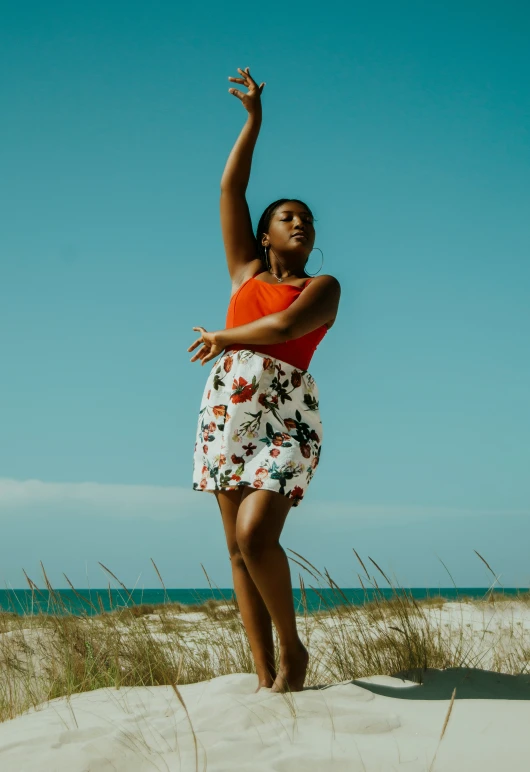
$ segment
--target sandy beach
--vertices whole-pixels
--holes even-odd
[[[298,622],[303,641],[308,644],[314,665],[303,692],[276,695],[265,688],[256,693],[257,677],[253,673],[233,672],[192,683],[172,685],[106,687],[46,700],[0,724],[0,769],[4,772],[78,772],[112,770],[203,770],[316,771],[371,772],[387,770],[458,772],[465,770],[527,772],[529,763],[527,730],[530,723],[530,610],[527,603],[505,601],[492,604],[476,602],[447,602],[424,607],[420,625],[439,636],[445,647],[465,651],[466,667],[415,668],[405,672],[340,680],[330,641],[341,639],[365,614],[364,625],[376,649],[385,638],[385,629],[398,624],[390,615],[377,623],[361,609],[355,610],[356,622],[348,614],[336,614],[300,617]],[[207,645],[213,669],[222,667],[218,637],[229,633],[230,625],[197,611],[175,614],[180,640],[203,660]],[[49,629],[23,628],[25,667],[32,665],[35,683],[43,675],[37,650],[52,640]],[[173,638],[161,629],[161,615],[153,613],[141,617],[152,640],[165,647]],[[526,657],[526,673],[495,672],[500,662],[507,663]],[[15,641],[20,629],[2,633],[3,657]],[[119,629],[123,637],[132,634],[129,622]],[[220,604],[215,614],[231,611]],[[102,624],[95,620],[85,620],[85,626]],[[5,701],[7,681],[1,690]]]
[[[374,676],[361,683],[344,682],[320,689],[308,688],[287,698],[262,690],[254,695],[256,677],[248,674],[235,674],[180,688],[187,714],[170,686],[102,690],[53,701],[39,709],[0,726],[0,761],[3,772],[55,770],[59,772],[168,769],[175,770],[252,770],[280,772],[382,770],[406,769],[415,772],[428,770],[437,748],[450,700],[437,698],[437,689],[426,689],[424,698],[409,699],[409,690],[416,692],[424,687],[383,676]],[[500,699],[456,699],[450,723],[438,750],[433,770],[457,772],[468,770],[524,772],[528,769],[528,727],[530,720],[530,700],[510,699],[510,686],[499,683]],[[378,684],[396,695],[392,696],[375,695],[368,687]],[[462,683],[462,676],[447,672],[447,684]],[[530,677],[526,677],[526,689],[530,693]],[[473,683],[480,692],[479,677]]]

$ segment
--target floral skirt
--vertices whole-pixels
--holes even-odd
[[[278,492],[292,500],[292,506],[298,506],[304,495],[319,463],[323,433],[319,410],[318,387],[310,374],[285,362],[248,349],[225,352],[213,365],[205,386],[198,419],[193,466],[193,489],[198,491],[235,490],[244,486]]]

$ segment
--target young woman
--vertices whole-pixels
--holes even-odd
[[[206,383],[200,409],[194,453],[193,488],[215,494],[225,529],[237,600],[250,644],[258,677],[258,689],[265,686],[276,692],[302,690],[309,656],[297,633],[289,564],[279,538],[289,510],[301,502],[318,464],[323,443],[317,386],[308,369],[312,354],[336,318],[340,295],[340,283],[329,274],[313,278],[304,270],[315,241],[314,217],[308,206],[297,199],[281,199],[272,203],[262,214],[254,237],[245,193],[249,180],[252,156],[262,121],[261,93],[265,84],[257,85],[247,68],[228,80],[246,87],[248,92],[230,88],[248,112],[247,120],[228,159],[221,181],[221,225],[232,289],[225,329],[209,333],[202,327],[192,327],[202,334],[187,350],[202,346],[189,361],[201,360],[202,365],[215,358]],[[280,643],[279,670],[276,674],[272,622],[276,625]]]

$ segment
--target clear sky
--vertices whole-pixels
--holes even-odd
[[[345,587],[358,585],[353,547],[408,586],[451,586],[441,558],[459,586],[486,586],[492,577],[472,549],[484,555],[506,586],[529,586],[530,498],[529,336],[530,332],[530,108],[529,5],[525,2],[311,2],[244,4],[117,1],[75,4],[53,1],[3,4],[0,28],[1,117],[0,258],[0,580],[3,587],[26,587],[22,568],[42,587],[41,559],[54,586],[65,587],[64,572],[76,586],[107,586],[100,560],[130,586],[159,586],[150,558],[154,558],[168,587],[207,587],[201,563],[217,586],[231,587],[230,563],[215,497],[191,491],[192,455],[198,409],[207,372],[186,350],[195,337],[192,326],[223,329],[230,288],[219,226],[219,183],[224,164],[247,113],[229,91],[228,77],[247,64],[258,81],[265,80],[263,121],[248,194],[254,224],[269,201],[285,196],[306,199],[316,215],[317,245],[324,251],[324,269],[341,281],[342,297],[337,321],[316,352],[310,370],[319,385],[324,434],[321,464],[301,506],[291,510],[282,537],[283,546],[301,553]],[[307,268],[312,274],[321,264],[316,251]]]

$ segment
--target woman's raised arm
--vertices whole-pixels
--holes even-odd
[[[251,76],[247,66],[246,71],[238,68],[241,78],[229,77],[230,81],[246,86],[249,90],[245,93],[235,88],[230,88],[229,92],[240,99],[248,113],[247,120],[228,158],[221,181],[221,194],[220,203],[221,225],[229,273],[233,283],[238,282],[242,272],[248,263],[257,257],[251,219],[245,195],[249,180],[253,153],[262,122],[261,94],[265,83],[258,86]]]

